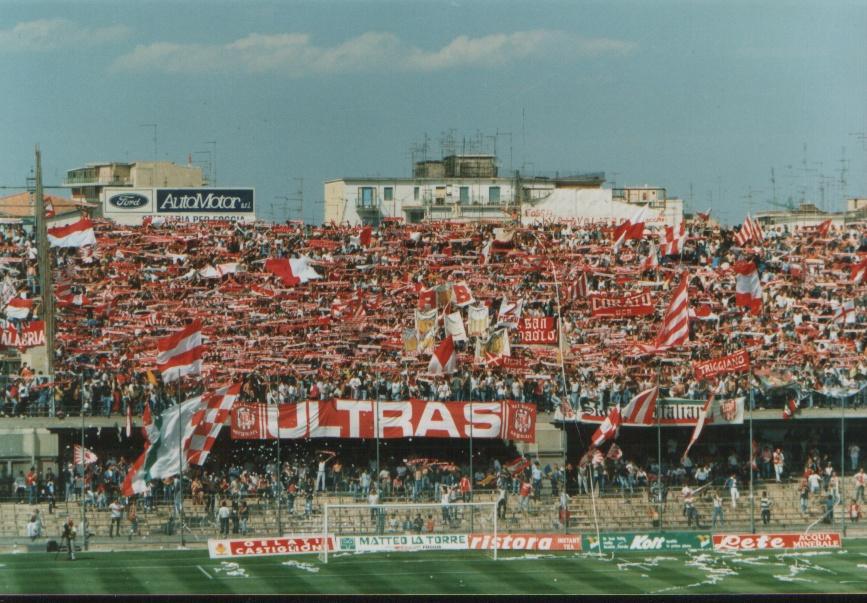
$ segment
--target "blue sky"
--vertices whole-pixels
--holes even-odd
[[[0,0],[0,186],[22,184],[31,167],[33,144],[41,144],[47,183],[61,183],[66,170],[92,161],[152,159],[152,130],[139,124],[157,123],[159,158],[185,163],[189,152],[202,161],[216,139],[218,184],[256,187],[260,214],[269,217],[273,200],[279,218],[295,217],[273,197],[293,194],[303,176],[306,220],[321,220],[322,181],[341,176],[409,176],[411,146],[428,134],[437,157],[441,133],[453,128],[458,138],[507,132],[497,139],[501,168],[543,172],[604,171],[620,185],[654,184],[688,200],[691,186],[694,210],[712,206],[716,215],[730,224],[741,221],[753,192],[753,210],[769,208],[771,167],[775,167],[777,199],[806,197],[820,204],[823,185],[827,209],[843,209],[840,158],[848,158],[848,196],[867,196],[867,156],[862,137],[867,128],[867,2],[688,2],[662,1],[552,2],[548,1],[338,2],[11,2]]]

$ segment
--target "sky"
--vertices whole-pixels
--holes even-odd
[[[659,185],[697,211],[712,208],[715,216],[729,224],[739,223],[748,211],[774,209],[773,202],[808,200],[829,210],[843,210],[845,197],[867,196],[867,2],[617,1],[349,1],[283,2],[103,1],[50,2],[0,0],[0,187],[22,186],[34,163],[33,146],[41,146],[46,185],[62,184],[66,170],[91,162],[153,160],[155,123],[159,160],[216,162],[218,186],[254,186],[260,218],[298,219],[297,190],[303,190],[303,216],[309,223],[322,221],[323,181],[348,176],[410,176],[412,147],[429,138],[428,158],[439,158],[444,134],[451,131],[458,149],[473,149],[473,139],[497,150],[501,173],[544,174],[605,171],[609,186]]]

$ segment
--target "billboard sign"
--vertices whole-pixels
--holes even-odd
[[[125,214],[129,213],[142,214],[148,214],[153,213],[154,209],[153,202],[154,190],[147,188],[134,188],[118,187],[116,188],[105,188],[103,194],[103,207],[104,215],[110,218],[112,214]]]
[[[602,533],[598,539],[594,536],[584,536],[583,546],[586,551],[590,552],[599,551],[610,552],[633,551],[664,551],[702,549],[712,549],[711,535],[707,533],[675,532],[660,533]]]
[[[842,546],[840,533],[819,532],[815,533],[793,534],[713,534],[713,547],[718,550],[758,550],[839,548]]]
[[[318,553],[322,551],[323,536],[319,535],[296,535],[285,537],[272,538],[224,539],[208,539],[209,554],[212,559],[240,557],[285,555]],[[328,536],[328,550],[334,550],[334,537]]]
[[[219,189],[213,188],[193,188],[171,189],[161,188],[156,190],[156,211],[160,214],[196,213],[201,214],[221,214],[254,213],[254,189],[248,188]]]

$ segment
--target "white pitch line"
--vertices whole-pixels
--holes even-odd
[[[209,579],[213,580],[213,577],[199,565],[196,565],[197,568]]]

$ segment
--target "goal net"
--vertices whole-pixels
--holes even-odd
[[[497,508],[495,502],[474,503],[456,503],[445,505],[434,503],[386,503],[374,505],[364,504],[326,504],[323,509],[322,548],[319,556],[321,561],[327,564],[329,556],[336,553],[403,552],[431,550],[458,550],[481,549],[493,559],[497,559]]]

